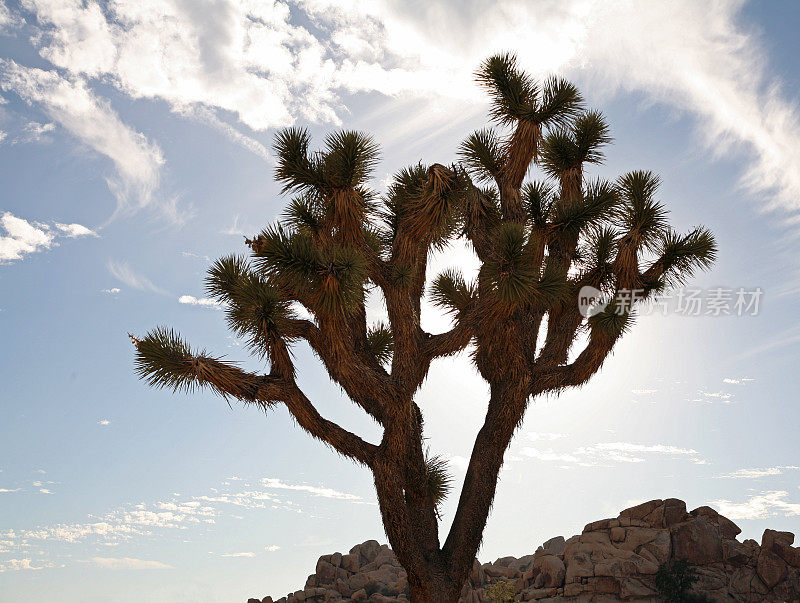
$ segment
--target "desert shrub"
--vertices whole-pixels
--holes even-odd
[[[515,591],[512,584],[504,580],[500,580],[485,588],[485,593],[493,603],[504,603],[513,602],[515,598]]]
[[[696,574],[693,566],[684,560],[676,560],[671,563],[661,564],[655,576],[656,588],[663,599],[668,603],[704,603],[711,600],[703,595],[698,595],[691,592],[691,588],[699,578]]]

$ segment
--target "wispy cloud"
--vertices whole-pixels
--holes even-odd
[[[42,565],[40,561],[35,562],[29,558],[15,559],[9,559],[3,562],[0,562],[0,573],[9,571],[40,570],[50,566],[48,565]]]
[[[94,231],[80,224],[65,224],[57,223],[52,227],[46,224],[37,222],[31,222],[15,216],[9,212],[4,212],[0,218],[0,227],[6,234],[0,234],[0,264],[21,259],[26,255],[48,249],[58,245],[56,239],[60,237],[75,238],[89,236],[97,236]]]
[[[763,468],[740,469],[730,473],[717,475],[717,477],[722,478],[751,479],[755,479],[763,477],[781,475],[787,470],[798,470],[800,467],[788,465],[789,466],[778,466]]]
[[[108,426],[110,423],[110,421],[106,419],[102,419],[98,421],[97,424],[101,426]]]
[[[731,519],[763,519],[780,515],[789,516],[800,516],[800,503],[792,503],[787,500],[789,493],[785,491],[765,491],[752,496],[742,503],[734,503],[728,500],[714,500],[711,504],[715,506],[721,514]]]
[[[564,1],[554,11],[551,4],[512,0],[491,12],[478,0],[454,4],[435,0],[410,12],[401,0],[376,3],[334,0],[263,5],[223,0],[199,12],[192,4],[154,3],[144,12],[134,4],[115,3],[102,10],[93,2],[59,5],[43,0],[30,0],[27,4],[42,30],[34,42],[41,56],[66,72],[74,88],[100,79],[134,98],[162,99],[176,112],[196,116],[261,155],[264,147],[220,118],[220,111],[255,131],[293,124],[295,117],[338,123],[343,93],[365,91],[394,96],[484,102],[471,77],[479,60],[513,41],[523,63],[536,73],[563,72],[590,78],[596,90],[636,92],[696,117],[705,139],[719,157],[749,149],[750,167],[741,180],[746,187],[766,194],[767,206],[795,213],[800,209],[800,119],[797,109],[770,75],[761,40],[740,25],[741,1],[723,0],[709,5],[688,0],[643,3]],[[293,12],[314,24],[314,28],[294,25]],[[447,37],[430,24],[448,22]]]
[[[119,288],[115,287],[114,288],[102,289],[101,292],[102,293],[106,294],[115,295],[119,294],[121,291]]]
[[[171,219],[178,221],[183,217],[177,212],[174,202],[159,200],[155,195],[164,161],[160,148],[140,133],[123,123],[108,102],[97,97],[83,79],[62,77],[58,72],[23,66],[11,60],[1,60],[0,65],[0,87],[15,93],[29,103],[38,105],[56,122],[81,142],[113,163],[115,173],[105,179],[117,202],[115,216],[128,214],[154,203]]]
[[[91,563],[96,566],[103,569],[118,570],[133,570],[156,569],[172,569],[172,566],[158,561],[125,557],[121,558],[97,557],[91,558]]]
[[[236,553],[231,553],[221,554],[220,557],[233,558],[250,558],[255,557],[255,552],[238,552]]]
[[[733,394],[726,392],[709,392],[700,390],[696,397],[689,400],[692,402],[714,404],[718,403],[723,404],[731,404],[733,399]]]
[[[657,456],[679,458],[686,458],[697,464],[705,463],[697,450],[662,444],[654,444],[650,445],[624,442],[613,442],[609,443],[600,443],[590,446],[583,446],[571,451],[556,451],[551,448],[545,450],[525,445],[520,451],[522,455],[539,460],[554,462],[571,463],[583,466],[592,466],[605,465],[616,462],[633,463],[641,463],[646,461],[648,457]]]
[[[163,289],[157,286],[148,278],[138,273],[131,268],[127,262],[110,260],[107,263],[107,268],[111,275],[126,285],[134,289],[145,291],[152,291],[158,293],[166,293]]]
[[[354,501],[361,500],[361,497],[353,494],[339,491],[329,488],[304,484],[287,484],[276,478],[263,478],[260,480],[264,488],[271,489],[291,490],[305,492],[317,497],[329,498]]]

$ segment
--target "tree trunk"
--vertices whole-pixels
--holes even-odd
[[[457,603],[462,588],[454,588],[453,583],[449,581],[442,575],[432,575],[430,579],[418,582],[409,580],[410,594],[410,599],[411,603]]]

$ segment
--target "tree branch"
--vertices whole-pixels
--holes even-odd
[[[233,398],[248,404],[257,404],[265,409],[273,407],[277,402],[283,402],[300,425],[313,436],[323,441],[341,454],[371,467],[378,447],[366,442],[356,435],[321,417],[317,411],[292,379],[284,376],[266,375],[257,375],[241,369],[233,363],[224,362],[203,352],[195,353],[172,331],[160,328],[149,333],[141,340],[131,336],[136,350],[136,372],[151,385],[158,387],[169,387],[175,390],[192,391],[199,387],[207,387],[224,398]]]
[[[373,466],[378,447],[365,441],[355,434],[346,430],[337,424],[322,417],[305,395],[296,385],[292,384],[289,394],[285,401],[286,407],[301,427],[305,429],[308,433],[332,447],[338,453],[353,459],[369,467]]]

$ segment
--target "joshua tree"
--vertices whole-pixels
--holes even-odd
[[[321,151],[311,152],[306,130],[287,128],[275,136],[276,178],[293,195],[282,220],[246,241],[251,257],[232,255],[214,262],[206,278],[207,293],[225,304],[228,325],[270,369],[260,375],[190,347],[170,329],[157,328],[135,341],[137,373],[153,386],[184,390],[207,387],[224,397],[267,408],[283,403],[301,427],[337,452],[372,470],[385,532],[408,577],[412,601],[456,602],[479,547],[505,453],[531,399],[584,384],[598,371],[624,332],[633,324],[636,304],[712,264],[717,250],[711,233],[703,227],[678,235],[668,225],[666,209],[654,198],[660,179],[649,171],[633,171],[612,182],[587,178],[583,167],[603,161],[602,147],[610,142],[607,123],[599,112],[585,110],[578,89],[557,77],[539,83],[518,67],[514,56],[505,54],[486,59],[476,73],[477,82],[488,91],[495,128],[476,131],[461,144],[458,164],[413,165],[399,171],[385,196],[373,194],[368,185],[380,152],[370,136],[345,130],[328,135]],[[479,374],[488,382],[490,393],[485,420],[477,435],[452,525],[444,541],[440,541],[438,507],[450,484],[441,459],[426,456],[422,414],[414,399],[433,360],[469,349]],[[383,428],[381,442],[370,442],[322,417],[297,384],[291,346],[304,339],[320,359],[334,382]],[[426,284],[428,255],[457,238],[468,241],[481,264],[474,282],[450,269]],[[420,328],[421,301],[424,296],[453,316],[451,329],[437,335]],[[578,291],[589,285],[609,296],[606,308],[587,318],[578,308]],[[368,324],[364,295],[377,288],[385,302],[389,324]],[[525,181],[533,164],[542,170],[544,181]]]

